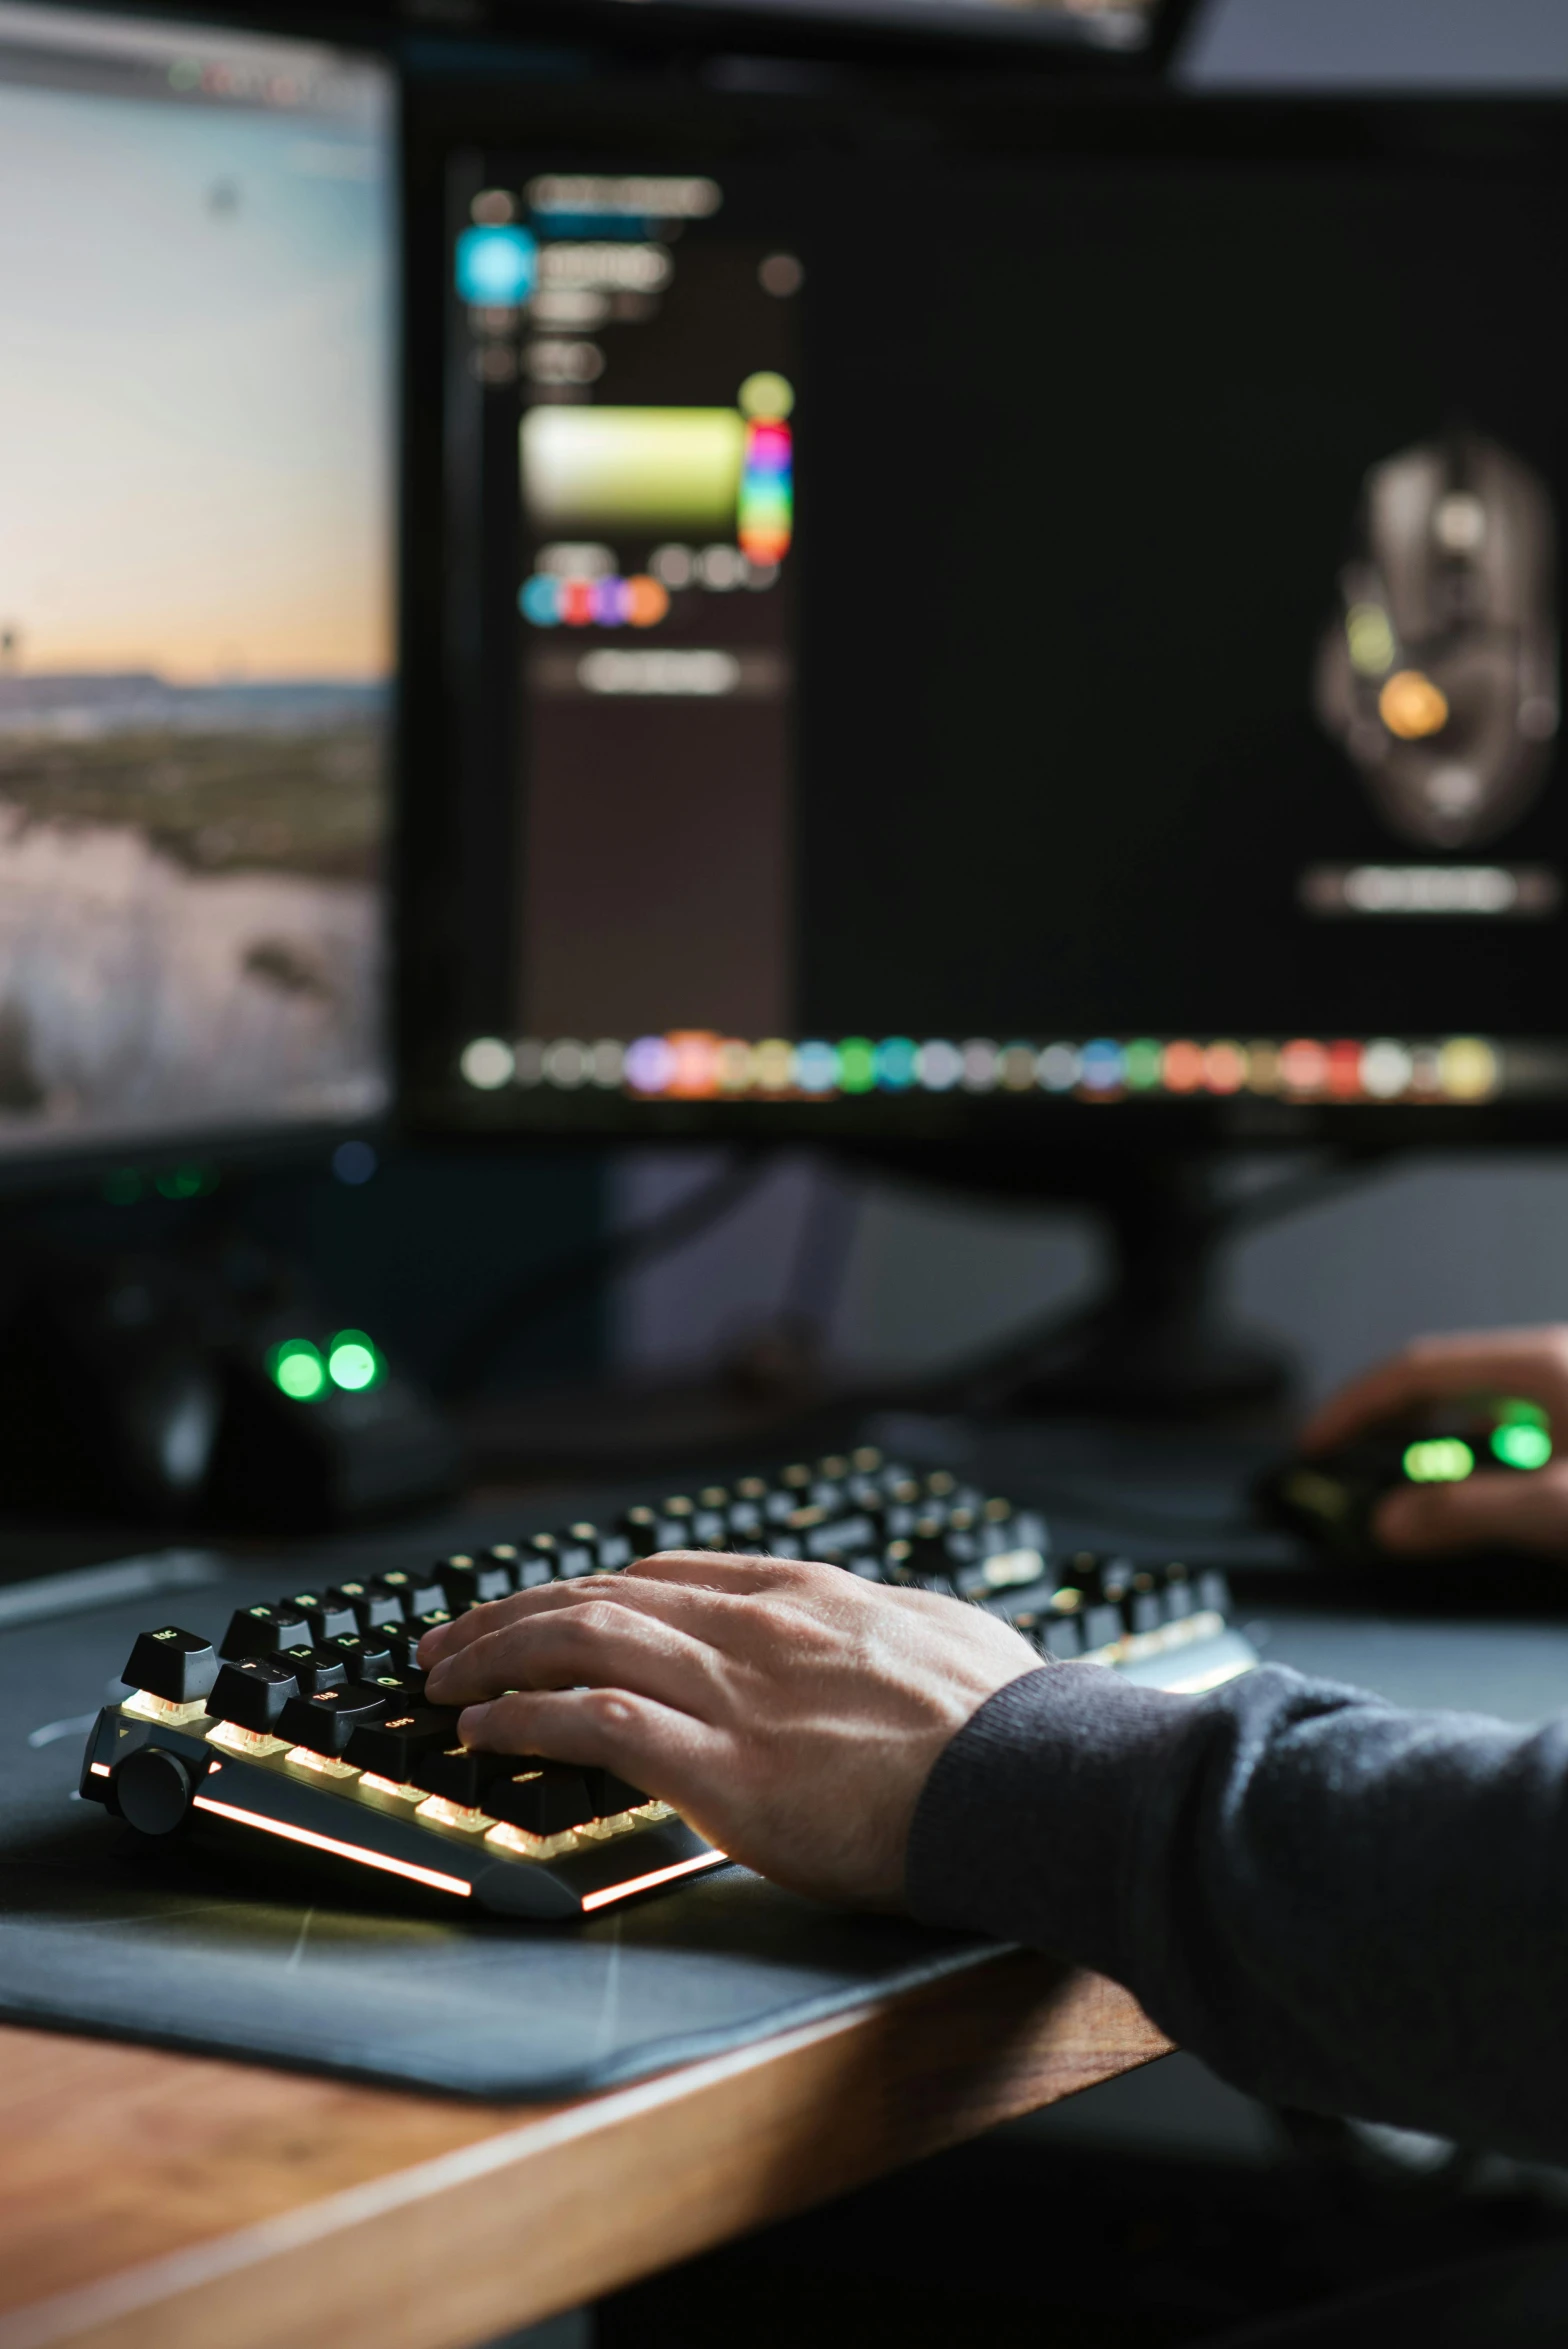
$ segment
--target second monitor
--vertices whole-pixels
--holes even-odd
[[[439,1122],[626,1133],[683,1130],[1015,1138],[1096,1107],[1182,1131],[1470,1132],[1555,1130],[1568,1106],[1568,1011],[1558,995],[1568,812],[1559,775],[1560,516],[1568,333],[1543,296],[1568,209],[1542,117],[1491,110],[1485,143],[1452,111],[1136,104],[1055,114],[925,100],[900,141],[790,126],[752,137],[717,98],[669,128],[621,101],[529,141],[453,154],[446,267],[447,672],[468,723],[441,848],[474,953],[465,986],[432,994],[414,1042],[414,1099]]]

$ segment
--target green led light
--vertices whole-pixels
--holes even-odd
[[[1459,1438],[1431,1438],[1414,1442],[1405,1449],[1402,1462],[1405,1475],[1414,1483],[1461,1482],[1473,1472],[1476,1460],[1470,1446]]]
[[[211,1169],[198,1165],[185,1165],[163,1171],[155,1177],[155,1188],[162,1197],[172,1200],[186,1200],[200,1196],[216,1187],[216,1177]]]
[[[1549,1417],[1544,1408],[1533,1401],[1521,1398],[1498,1398],[1494,1406],[1498,1425],[1524,1424],[1544,1431],[1549,1430]]]
[[[326,1368],[334,1384],[347,1392],[360,1392],[375,1386],[384,1375],[384,1366],[374,1344],[362,1331],[344,1330],[335,1336],[329,1349]]]
[[[838,1047],[840,1089],[847,1093],[862,1093],[874,1088],[876,1072],[875,1047],[869,1039],[855,1037],[843,1040]]]
[[[1147,1089],[1158,1084],[1162,1075],[1163,1057],[1161,1046],[1153,1040],[1135,1040],[1125,1047],[1123,1057],[1125,1081],[1130,1090]]]
[[[1553,1447],[1550,1435],[1544,1429],[1522,1421],[1513,1421],[1496,1427],[1490,1438],[1490,1448],[1495,1458],[1510,1468],[1523,1471],[1539,1469],[1551,1459]]]
[[[290,1339],[282,1342],[272,1349],[267,1362],[269,1373],[280,1391],[293,1400],[310,1401],[321,1395],[327,1384],[327,1367],[318,1348],[307,1339]]]

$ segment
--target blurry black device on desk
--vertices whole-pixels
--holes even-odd
[[[236,1234],[197,1254],[97,1255],[33,1248],[0,1313],[0,1479],[12,1513],[71,1511],[154,1524],[309,1533],[373,1519],[441,1499],[457,1481],[457,1445],[431,1402],[389,1363],[370,1332],[333,1326],[288,1267]]]
[[[470,1607],[559,1580],[622,1570],[636,1558],[671,1548],[817,1559],[864,1577],[976,1604],[1016,1625],[1046,1658],[1104,1666],[1151,1686],[1196,1692],[1247,1671],[1257,1658],[1227,1620],[1228,1596],[1220,1574],[1093,1555],[1053,1556],[1044,1518],[938,1469],[918,1474],[866,1449],[630,1507],[605,1525],[589,1522],[239,1609],[220,1640],[168,1623],[138,1637],[123,1674],[133,1693],[101,1713],[85,1752],[81,1789],[149,1839],[195,1828],[265,1838],[321,1863],[369,1870],[504,1913],[544,1918],[582,1915],[721,1863],[724,1858],[662,1804],[607,1772],[463,1749],[456,1741],[458,1712],[428,1704],[416,1654],[426,1631]]]
[[[1255,1400],[1280,1386],[1280,1363],[1223,1326],[1209,1277],[1220,1241],[1269,1203],[1225,1193],[1217,1160],[1278,1149],[1354,1157],[1568,1135],[1568,1044],[1556,971],[1568,844],[1559,701],[1568,325],[1537,297],[1568,231],[1568,149],[1557,104],[1248,102],[1046,82],[1037,42],[1011,82],[904,58],[896,75],[770,82],[766,110],[684,16],[664,74],[648,71],[649,24],[567,86],[450,62],[437,91],[410,90],[410,155],[435,219],[408,288],[417,494],[445,542],[420,554],[450,590],[421,600],[408,721],[427,749],[406,928],[406,1104],[418,1124],[450,1135],[825,1145],[933,1182],[1090,1203],[1114,1241],[1110,1297],[956,1382],[950,1403],[1153,1414]],[[1180,345],[1184,363],[1151,386],[1150,351]]]

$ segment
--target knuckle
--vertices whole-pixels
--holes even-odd
[[[561,1619],[563,1631],[576,1642],[593,1643],[608,1637],[618,1621],[618,1611],[606,1597],[595,1596],[585,1599]]]
[[[635,1721],[637,1713],[636,1700],[622,1691],[600,1689],[585,1692],[582,1698],[582,1710],[588,1721],[597,1729],[609,1734],[625,1731]]]

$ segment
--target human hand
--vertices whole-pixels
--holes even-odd
[[[1374,1425],[1424,1404],[1485,1394],[1531,1399],[1546,1411],[1554,1445],[1563,1455],[1527,1475],[1484,1472],[1456,1483],[1404,1487],[1386,1495],[1372,1518],[1374,1534],[1383,1548],[1407,1554],[1431,1554],[1487,1546],[1504,1546],[1568,1558],[1568,1326],[1423,1337],[1337,1392],[1310,1420],[1300,1440],[1306,1454],[1329,1451],[1368,1432]]]
[[[427,1634],[418,1651],[431,1702],[464,1707],[459,1733],[467,1746],[608,1768],[673,1807],[723,1852],[781,1883],[818,1896],[893,1908],[901,1904],[906,1841],[918,1798],[937,1755],[991,1693],[1040,1665],[1036,1651],[1000,1619],[936,1595],[876,1586],[829,1565],[671,1551],[615,1574],[554,1584],[481,1606]]]

